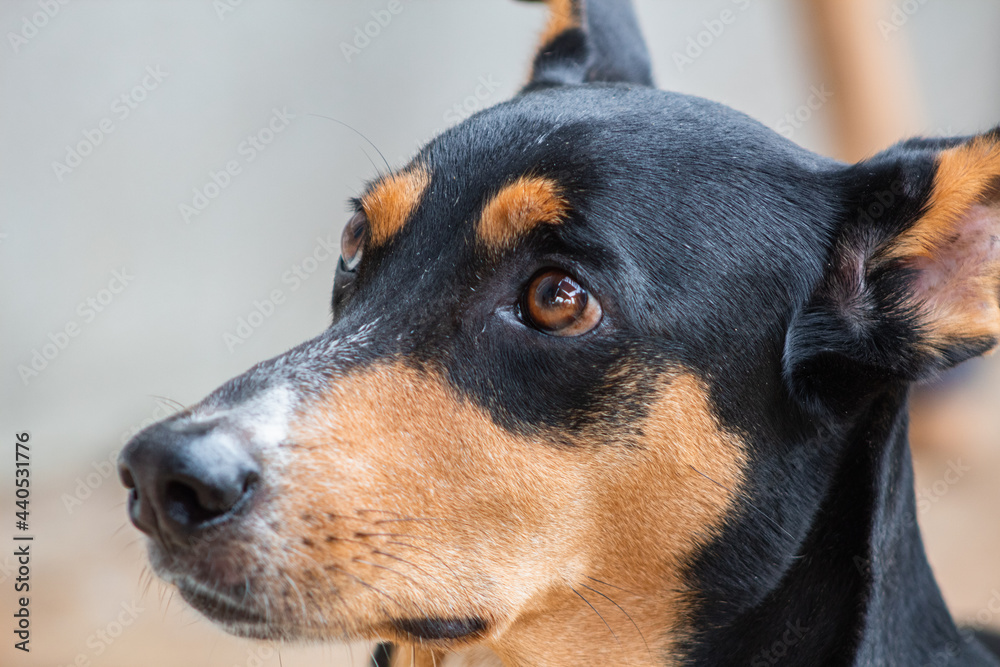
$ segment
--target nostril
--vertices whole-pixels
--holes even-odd
[[[196,529],[238,509],[242,501],[250,496],[259,480],[257,468],[240,466],[224,466],[219,468],[211,467],[199,469],[197,475],[180,475],[167,480],[162,489],[162,509],[168,522],[188,530]]]
[[[172,481],[166,485],[164,493],[164,510],[168,517],[177,524],[187,526],[196,526],[207,522],[225,513],[229,508],[210,508],[205,506],[199,496],[198,492],[190,485],[177,481]]]
[[[257,471],[252,470],[247,473],[243,483],[242,496],[249,494],[259,482],[260,477]]]
[[[136,484],[132,475],[131,472],[126,465],[120,464],[118,468],[120,480],[124,487],[131,490],[135,488]]]

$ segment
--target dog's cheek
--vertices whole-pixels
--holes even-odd
[[[293,430],[294,452],[281,496],[287,524],[279,528],[290,565],[283,575],[316,597],[314,606],[358,635],[406,639],[394,631],[393,620],[428,618],[482,618],[497,648],[516,656],[522,647],[551,638],[554,624],[580,629],[574,636],[603,636],[600,619],[577,595],[604,582],[646,635],[661,636],[665,627],[682,634],[688,601],[682,572],[700,548],[710,541],[732,511],[746,460],[740,438],[722,427],[714,415],[705,385],[689,372],[666,373],[649,399],[647,418],[625,436],[596,427],[571,439],[517,436],[497,426],[483,410],[458,397],[442,377],[392,363],[340,379],[321,400],[302,412]],[[553,664],[573,656],[552,654]]]
[[[601,526],[612,533],[601,537],[593,536],[602,545],[600,562],[594,565],[608,571],[616,570],[632,580],[625,581],[628,587],[641,588],[660,586],[666,577],[681,586],[682,571],[697,551],[713,539],[734,509],[746,466],[745,446],[741,437],[725,428],[715,416],[706,385],[694,375],[686,372],[675,372],[662,376],[659,389],[652,398],[635,447],[605,450],[603,456],[621,461],[608,461],[602,468],[608,472],[598,487],[597,511],[617,519]]]
[[[586,568],[567,572],[565,585],[550,596],[534,617],[529,617],[503,640],[500,650],[517,659],[527,660],[537,646],[547,647],[545,656],[532,655],[544,664],[621,663],[623,659],[617,642],[609,642],[607,629],[591,605],[603,615],[613,617],[626,609],[630,620],[614,627],[621,644],[642,648],[634,658],[641,661],[647,644],[655,654],[671,654],[687,631],[689,611],[697,596],[685,579],[686,570],[700,550],[718,536],[723,525],[736,509],[747,462],[744,438],[724,427],[715,415],[706,385],[698,377],[682,369],[660,376],[657,389],[648,397],[648,415],[637,427],[634,439],[606,444],[613,434],[592,434],[594,458],[587,465],[592,519],[582,540],[588,547]],[[576,638],[570,644],[556,644],[550,640],[560,633]]]
[[[314,589],[318,578],[327,583],[329,613],[385,633],[390,619],[482,617],[494,633],[510,622],[522,606],[571,570],[583,570],[589,554],[585,536],[592,534],[595,455],[593,447],[567,447],[511,433],[496,425],[485,411],[458,397],[442,377],[394,363],[377,366],[338,380],[320,400],[302,410],[292,431],[292,458],[280,497],[288,523],[280,528],[293,566],[286,575]]]

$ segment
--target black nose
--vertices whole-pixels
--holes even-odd
[[[129,490],[129,512],[132,522],[141,530],[159,539],[168,539],[173,543],[183,543],[200,529],[223,522],[244,506],[252,495],[260,477],[259,466],[237,437],[218,424],[192,424],[185,426],[165,422],[153,426],[135,437],[124,449],[119,459],[119,471],[122,482]]]

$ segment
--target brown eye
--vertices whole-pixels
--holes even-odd
[[[592,330],[601,320],[602,310],[598,301],[590,296],[587,292],[572,276],[561,270],[551,269],[540,273],[533,278],[522,297],[522,311],[524,319],[532,326],[546,333],[561,336],[577,336]]]
[[[353,271],[361,260],[364,242],[367,235],[367,219],[365,213],[358,211],[349,221],[343,231],[341,241],[341,260],[343,270]]]

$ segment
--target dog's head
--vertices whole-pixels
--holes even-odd
[[[234,633],[266,638],[382,638],[448,649],[481,642],[516,664],[643,663],[681,651],[707,606],[718,603],[716,623],[759,602],[790,567],[835,471],[839,439],[866,413],[919,378],[992,348],[1000,336],[1000,196],[1000,131],[969,139],[910,141],[855,166],[813,156],[743,115],[715,103],[655,90],[633,16],[624,3],[557,2],[529,83],[521,94],[443,133],[403,168],[368,185],[345,229],[333,294],[333,324],[321,335],[231,380],[198,404],[140,433],[123,451],[121,468],[134,524],[148,534],[153,567],[195,607]]]

